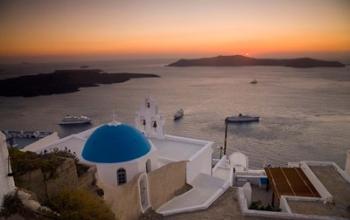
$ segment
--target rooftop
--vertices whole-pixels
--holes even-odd
[[[350,207],[350,183],[345,180],[333,166],[310,166],[310,167],[313,172],[319,179],[322,183],[333,196],[334,203],[337,204],[348,207]]]
[[[151,141],[158,150],[158,152],[159,156],[163,158],[168,159],[175,161],[186,160],[190,160],[193,155],[204,147],[210,142],[196,140],[192,139],[166,135],[164,139],[152,138],[150,138]]]
[[[208,209],[201,211],[180,214],[168,216],[164,217],[165,220],[182,220],[197,219],[220,220],[225,219],[246,220],[265,220],[268,218],[258,217],[253,217],[243,216],[240,210],[239,203],[236,198],[237,198],[237,188],[230,187],[227,191],[218,198]]]
[[[314,166],[310,165],[309,167],[329,192],[332,194],[334,203],[332,204],[324,204],[320,202],[293,201],[287,201],[292,211],[297,213],[304,214],[322,215],[335,216],[341,217],[350,218],[350,183],[345,180],[339,173],[334,166]]]
[[[165,135],[165,138],[153,138],[155,137],[148,138],[152,143],[158,151],[159,158],[161,159],[160,163],[163,164],[174,161],[189,160],[199,151],[207,146],[212,144],[212,142],[208,141],[182,137],[170,135]],[[36,146],[34,152],[40,152],[45,150],[49,151],[55,148],[64,150],[65,149],[69,150],[77,155],[77,156],[82,162],[90,164],[92,161],[85,160],[82,154],[83,148],[89,138],[95,131],[108,124],[104,124],[87,130],[80,133],[75,134],[47,143],[45,143],[40,146]],[[25,147],[23,150],[32,150]]]
[[[205,209],[218,197],[228,188],[228,182],[220,178],[215,177],[205,174],[199,174],[190,184],[194,187],[185,193],[175,197],[161,206],[157,211],[159,213],[164,215],[168,215],[178,213],[191,211],[195,210],[199,208]]]

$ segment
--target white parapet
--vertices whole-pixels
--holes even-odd
[[[193,188],[190,190],[180,195],[175,197],[161,206],[155,211],[165,216],[171,215],[188,212],[192,212],[206,209],[218,198],[227,190],[230,185],[230,181],[224,180],[204,173],[198,175],[192,183]]]
[[[231,187],[233,184],[233,169],[230,164],[230,162],[226,155],[224,155],[216,164],[212,170],[212,176],[220,178],[224,180],[228,180]]]
[[[333,197],[328,191],[325,187],[317,177],[312,171],[309,167],[307,162],[302,161],[301,163],[300,161],[300,167],[303,171],[306,176],[307,176],[309,180],[315,188],[321,197],[324,201],[325,202],[333,202]]]

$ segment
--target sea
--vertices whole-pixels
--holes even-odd
[[[260,116],[260,123],[230,125],[228,129],[227,154],[239,151],[249,156],[249,163],[252,168],[260,168],[265,164],[284,165],[288,162],[306,160],[335,161],[340,167],[344,167],[346,151],[350,149],[350,65],[343,68],[300,68],[259,66],[253,67],[169,67],[165,65],[176,60],[173,59],[149,59],[145,60],[120,60],[54,63],[29,63],[0,65],[0,79],[23,75],[51,72],[58,69],[76,69],[83,65],[102,70],[109,73],[125,72],[158,74],[161,78],[148,78],[132,79],[124,83],[103,85],[97,87],[81,88],[79,92],[25,98],[21,97],[0,97],[0,130],[32,130],[57,131],[61,137],[76,133],[112,120],[114,111],[118,121],[130,124],[134,123],[135,114],[145,97],[151,96],[158,102],[160,111],[165,119],[165,132],[169,134],[214,141],[214,157],[219,157],[219,148],[224,145],[225,117],[240,114],[238,113]],[[92,125],[73,127],[64,127],[57,125],[66,114],[86,115],[92,118]],[[180,108],[184,109],[185,115],[180,121],[173,121],[173,115]],[[255,79],[259,82],[256,84],[249,83]]]

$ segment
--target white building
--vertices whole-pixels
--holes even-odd
[[[126,124],[120,123],[115,121],[95,127],[83,132],[65,137],[39,147],[32,148],[24,148],[23,150],[34,151],[38,153],[51,151],[55,149],[62,150],[68,150],[75,154],[81,162],[92,165],[96,165],[98,170],[98,174],[102,181],[115,186],[129,180],[138,173],[151,171],[172,162],[183,161],[188,161],[187,166],[187,181],[190,182],[200,173],[211,174],[211,170],[212,148],[213,142],[164,134],[163,126],[164,121],[158,112],[158,108],[155,102],[152,98],[147,98],[136,115],[136,127]],[[121,176],[118,180],[118,172]]]
[[[11,167],[9,161],[9,155],[7,147],[6,139],[5,135],[1,132],[0,133],[0,177],[1,175],[0,182],[0,204],[2,204],[3,197],[7,194],[14,191],[15,190],[15,186],[13,177],[8,174],[12,173]]]

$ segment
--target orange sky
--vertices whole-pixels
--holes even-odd
[[[93,0],[59,1],[35,0],[28,1],[14,0],[2,0],[0,4],[0,57],[61,56],[93,56],[106,55],[131,56],[158,56],[167,55],[182,56],[198,54],[208,55],[229,54],[242,54],[257,55],[273,53],[334,52],[350,52],[350,0],[252,0],[248,1],[222,0],[107,0],[97,1]]]

